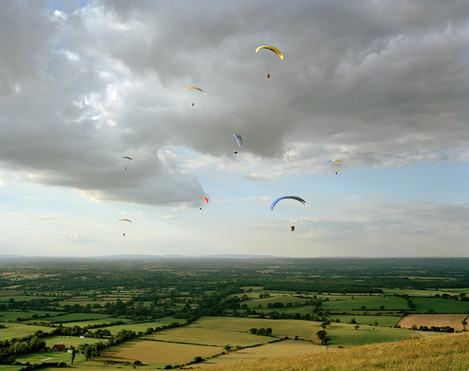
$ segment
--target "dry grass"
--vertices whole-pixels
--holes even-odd
[[[92,363],[104,363],[107,361],[111,362],[131,363],[138,359],[146,365],[155,365],[178,364],[189,362],[193,360],[196,356],[206,357],[210,357],[223,351],[223,347],[204,346],[169,343],[153,341],[130,341],[123,344],[105,349],[102,353],[100,357],[94,359]]]
[[[219,370],[263,370],[267,371],[284,370],[372,370],[380,369],[397,370],[469,370],[469,334],[461,333],[436,337],[412,339],[397,342],[360,346],[322,353],[313,353],[301,356],[268,358],[250,362],[239,362],[221,366],[210,366],[205,368],[212,371]]]
[[[399,322],[400,327],[405,328],[412,328],[413,324],[418,327],[423,326],[432,327],[430,326],[441,327],[448,326],[453,328],[457,331],[463,331],[464,327],[462,323],[463,320],[469,316],[466,314],[410,314],[401,319]]]

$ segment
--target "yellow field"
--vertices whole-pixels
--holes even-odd
[[[332,350],[320,345],[316,345],[308,341],[294,340],[287,340],[278,342],[266,344],[262,346],[242,349],[238,351],[234,351],[206,361],[198,365],[192,365],[192,367],[206,367],[210,365],[224,365],[241,361],[249,361],[272,357],[287,356],[287,355],[292,356],[303,354],[330,351]]]
[[[231,331],[215,329],[200,328],[190,325],[183,327],[161,331],[153,335],[145,336],[146,339],[175,342],[183,342],[202,345],[223,346],[227,345],[236,346],[249,346],[266,343],[273,340],[272,338],[264,336],[260,336],[238,331]]]
[[[412,339],[397,342],[369,345],[318,353],[310,353],[306,355],[301,355],[264,359],[248,362],[244,361],[221,366],[207,365],[203,368],[211,371],[220,370],[254,371],[303,370],[352,370],[357,371],[382,369],[399,371],[404,370],[422,371],[431,370],[469,370],[469,334],[463,333],[435,337]]]
[[[468,314],[410,314],[401,319],[398,323],[402,328],[412,328],[413,324],[418,328],[421,326],[426,326],[430,328],[431,326],[440,327],[448,326],[454,328],[455,331],[459,332],[464,330],[464,327],[462,323],[464,319],[468,318]]]
[[[222,347],[203,346],[183,344],[168,343],[156,341],[130,341],[123,344],[104,350],[100,357],[96,358],[92,361],[85,362],[80,364],[80,368],[90,366],[101,366],[113,363],[133,363],[136,359],[147,365],[164,366],[170,364],[178,364],[193,361],[196,356],[205,357],[209,357],[223,351]]]

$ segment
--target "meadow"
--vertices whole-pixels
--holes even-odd
[[[163,367],[167,365],[172,365],[185,363],[193,361],[195,357],[210,357],[216,354],[223,352],[223,348],[214,346],[204,346],[188,344],[172,343],[154,341],[142,340],[140,341],[130,341],[120,345],[107,349],[98,357],[91,362],[86,362],[79,368],[96,365],[106,365],[115,367],[121,364],[130,364],[137,360],[144,364],[159,367]]]
[[[340,349],[330,352],[313,352],[303,355],[265,358],[248,362],[244,360],[239,362],[229,363],[225,365],[211,365],[207,368],[202,365],[202,369],[214,371],[232,370],[243,371],[318,370],[348,370],[355,371],[383,369],[396,371],[407,370],[416,370],[420,371],[433,370],[469,370],[469,334],[446,335],[432,338],[417,338],[381,344],[367,345],[345,349]]]
[[[420,325],[432,326],[439,314],[457,315],[453,321],[455,331],[462,330],[462,320],[467,317],[469,306],[467,283],[469,260],[406,260],[314,259],[223,260],[204,261],[193,260],[102,262],[70,261],[52,265],[41,262],[15,263],[5,268],[0,261],[0,339],[14,342],[12,349],[20,348],[34,334],[34,341],[42,340],[49,346],[56,344],[72,345],[87,344],[90,360],[85,361],[82,354],[76,356],[73,367],[90,370],[106,368],[128,367],[138,360],[151,367],[175,366],[191,363],[191,367],[209,365],[215,366],[284,355],[343,352],[347,349],[392,342],[446,336],[440,332],[410,330],[405,323],[416,315],[428,314],[418,319]],[[64,362],[70,365],[71,355],[65,352],[36,352],[13,354],[17,361],[34,363],[49,362]],[[98,351],[91,349],[98,342],[114,344]],[[403,268],[412,271],[412,279],[405,279]],[[18,366],[1,365],[0,369],[18,370]],[[452,273],[445,276],[445,266],[452,266]],[[270,336],[261,335],[262,329],[271,329]],[[11,362],[10,358],[0,355],[1,360]],[[193,364],[195,357],[202,362]],[[23,273],[14,274],[16,268]]]

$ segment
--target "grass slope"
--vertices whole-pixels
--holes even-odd
[[[211,366],[204,368],[212,371],[221,370],[264,370],[268,371],[283,370],[372,370],[380,369],[395,370],[469,370],[469,334],[463,333],[426,338],[417,338],[396,342],[368,345],[343,349],[338,349],[330,352],[314,353],[300,356],[278,357],[249,362],[238,362],[223,366]]]

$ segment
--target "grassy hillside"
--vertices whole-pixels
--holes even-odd
[[[264,370],[268,371],[281,370],[368,370],[384,369],[391,370],[469,370],[469,333],[463,333],[436,337],[412,339],[395,342],[361,346],[335,350],[329,352],[315,353],[286,357],[279,357],[247,362],[232,363],[224,366],[214,366],[203,368],[211,371],[220,370]]]

